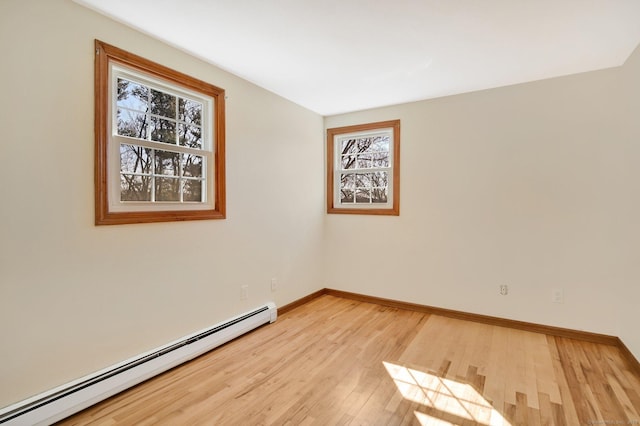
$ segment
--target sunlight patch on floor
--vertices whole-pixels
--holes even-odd
[[[424,413],[417,411],[413,411],[420,425],[427,426],[425,425],[432,426],[455,426],[455,424]]]
[[[471,420],[483,425],[499,426],[511,426],[509,422],[486,400],[469,384],[459,382],[432,374],[387,362],[383,362],[388,373],[395,383],[403,398],[434,409],[436,411],[429,414],[416,411],[415,416],[422,425],[442,425],[457,424],[449,420],[460,419],[460,421]]]

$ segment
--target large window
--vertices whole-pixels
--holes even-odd
[[[224,158],[224,90],[157,64],[96,40],[96,225],[225,218]]]
[[[389,121],[327,129],[327,212],[332,213],[391,215],[399,215],[399,182],[400,120]]]

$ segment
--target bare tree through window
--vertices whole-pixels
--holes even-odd
[[[95,39],[95,221],[97,225],[212,219],[224,219],[226,215],[225,176],[225,90]]]
[[[386,203],[388,199],[387,195],[388,189],[388,171],[379,169],[389,167],[389,157],[390,137],[386,135],[379,136],[352,138],[342,141],[341,162],[342,173],[340,175],[340,199],[341,203]],[[372,169],[372,173],[365,173],[368,169]]]
[[[385,122],[373,123],[335,128],[327,130],[327,150],[328,154],[327,193],[328,213],[399,215],[399,120]]]
[[[149,87],[143,83],[119,77],[117,91],[117,131],[118,135],[196,149],[203,149],[201,121],[203,107],[202,103],[174,95]],[[133,144],[133,140],[131,144],[120,144],[121,162],[121,183],[120,200],[124,202],[156,201],[161,202],[201,202],[203,198],[202,193],[202,175],[203,156],[149,148]]]

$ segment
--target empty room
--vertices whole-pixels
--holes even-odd
[[[184,425],[640,425],[640,2],[636,0],[399,0],[0,0],[0,79],[2,86],[0,159],[0,425],[168,424]]]

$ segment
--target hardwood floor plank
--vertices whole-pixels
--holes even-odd
[[[617,377],[608,374],[607,377],[608,382],[611,387],[612,391],[615,395],[614,399],[620,403],[621,407],[625,414],[628,422],[631,422],[636,419],[640,419],[640,411],[636,407],[629,397],[627,393],[620,384]]]
[[[545,426],[554,425],[555,423],[553,416],[553,414],[550,396],[547,394],[539,393],[538,398],[540,406],[539,414],[540,420],[540,425]]]
[[[260,328],[196,359],[126,391],[62,421],[60,425],[169,424],[212,425],[403,425],[448,424],[473,425],[575,425],[598,421],[623,421],[630,424],[640,421],[640,378],[617,347],[553,336],[348,299],[325,294],[287,311],[274,323]]]
[[[555,423],[559,423],[561,417],[564,424],[579,424],[579,420],[569,385],[569,375],[572,373],[565,371],[558,349],[558,344],[556,338],[551,336],[547,336],[547,342],[553,363],[553,368],[554,372],[552,377],[558,385],[560,396],[557,400],[551,399],[554,415]]]
[[[575,424],[573,418],[570,424],[567,420],[566,413],[561,404],[551,403],[552,410],[552,414],[553,422],[552,424],[560,426],[573,425],[581,424],[576,420]]]

